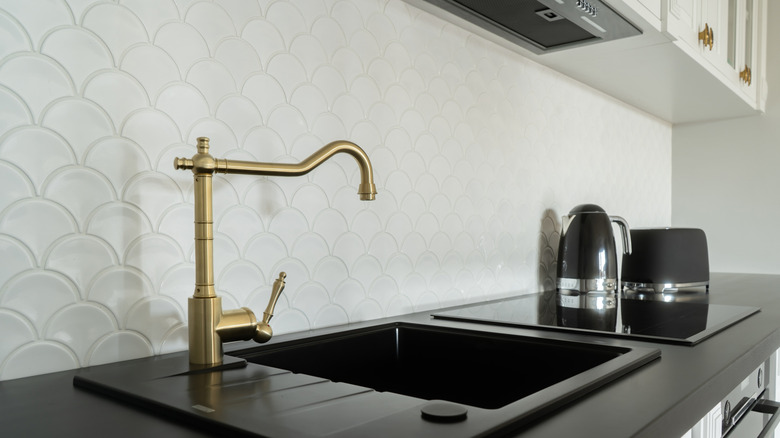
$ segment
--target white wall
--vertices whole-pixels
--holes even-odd
[[[186,349],[186,301],[193,291],[192,174],[171,168],[174,156],[193,156],[196,136],[210,136],[214,156],[250,160],[299,162],[326,142],[343,137],[364,147],[373,161],[379,194],[372,204],[357,200],[357,168],[350,157],[339,157],[301,178],[215,177],[216,285],[226,307],[265,308],[271,282],[282,269],[289,274],[273,323],[277,334],[537,291],[553,286],[560,215],[580,203],[594,202],[638,227],[671,223],[671,126],[396,0],[173,1],[0,0],[0,255],[0,380]]]
[[[777,223],[780,216],[780,97],[780,53],[777,48],[780,43],[780,31],[775,24],[780,23],[780,3],[769,1],[767,67],[769,90],[766,113],[758,116],[708,123],[674,126],[673,131],[673,225],[701,228],[707,233],[711,271],[780,274],[780,228]]]

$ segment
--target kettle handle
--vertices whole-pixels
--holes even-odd
[[[632,247],[630,233],[629,225],[625,219],[619,216],[609,216],[610,220],[618,224],[621,229],[623,242],[623,252],[626,254],[632,254]]]

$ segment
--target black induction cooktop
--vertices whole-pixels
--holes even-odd
[[[574,309],[560,305],[555,291],[520,296],[515,298],[481,304],[435,313],[431,316],[437,319],[482,323],[496,325],[568,331],[587,332],[602,335],[687,345],[694,345],[760,310],[755,307],[709,304],[709,293],[698,290],[681,290],[673,293],[643,293],[628,291],[620,292],[614,306],[603,308],[580,308]]]

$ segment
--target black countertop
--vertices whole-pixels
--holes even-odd
[[[607,338],[591,335],[505,327],[495,327],[472,323],[432,320],[427,312],[389,319],[393,321],[418,322],[436,325],[594,342],[609,345],[661,348],[661,358],[529,425],[519,436],[535,436],[666,437],[680,437],[714,406],[726,394],[780,346],[780,275],[711,274],[710,303],[761,307],[762,311],[694,346],[662,344],[626,339]],[[138,408],[74,387],[73,378],[81,369],[27,378],[0,382],[0,429],[4,436],[113,436],[117,437],[156,436],[183,437],[214,436],[205,430]],[[308,332],[279,336],[271,342],[280,342],[312,335]],[[316,332],[340,331],[345,327],[334,327]],[[371,321],[353,326],[373,325],[383,321]]]

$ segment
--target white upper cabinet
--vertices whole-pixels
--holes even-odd
[[[471,20],[458,17],[435,5],[450,0],[405,0],[411,4],[486,38],[664,120],[674,123],[687,123],[748,116],[764,111],[767,93],[765,70],[767,0],[604,0],[610,7],[642,31],[641,35],[538,55],[477,25]],[[555,0],[560,2],[576,0]]]
[[[665,25],[666,32],[678,46],[757,110],[761,111],[765,108],[766,86],[762,84],[764,67],[765,40],[761,18],[765,16],[765,0],[668,0],[667,16]]]

